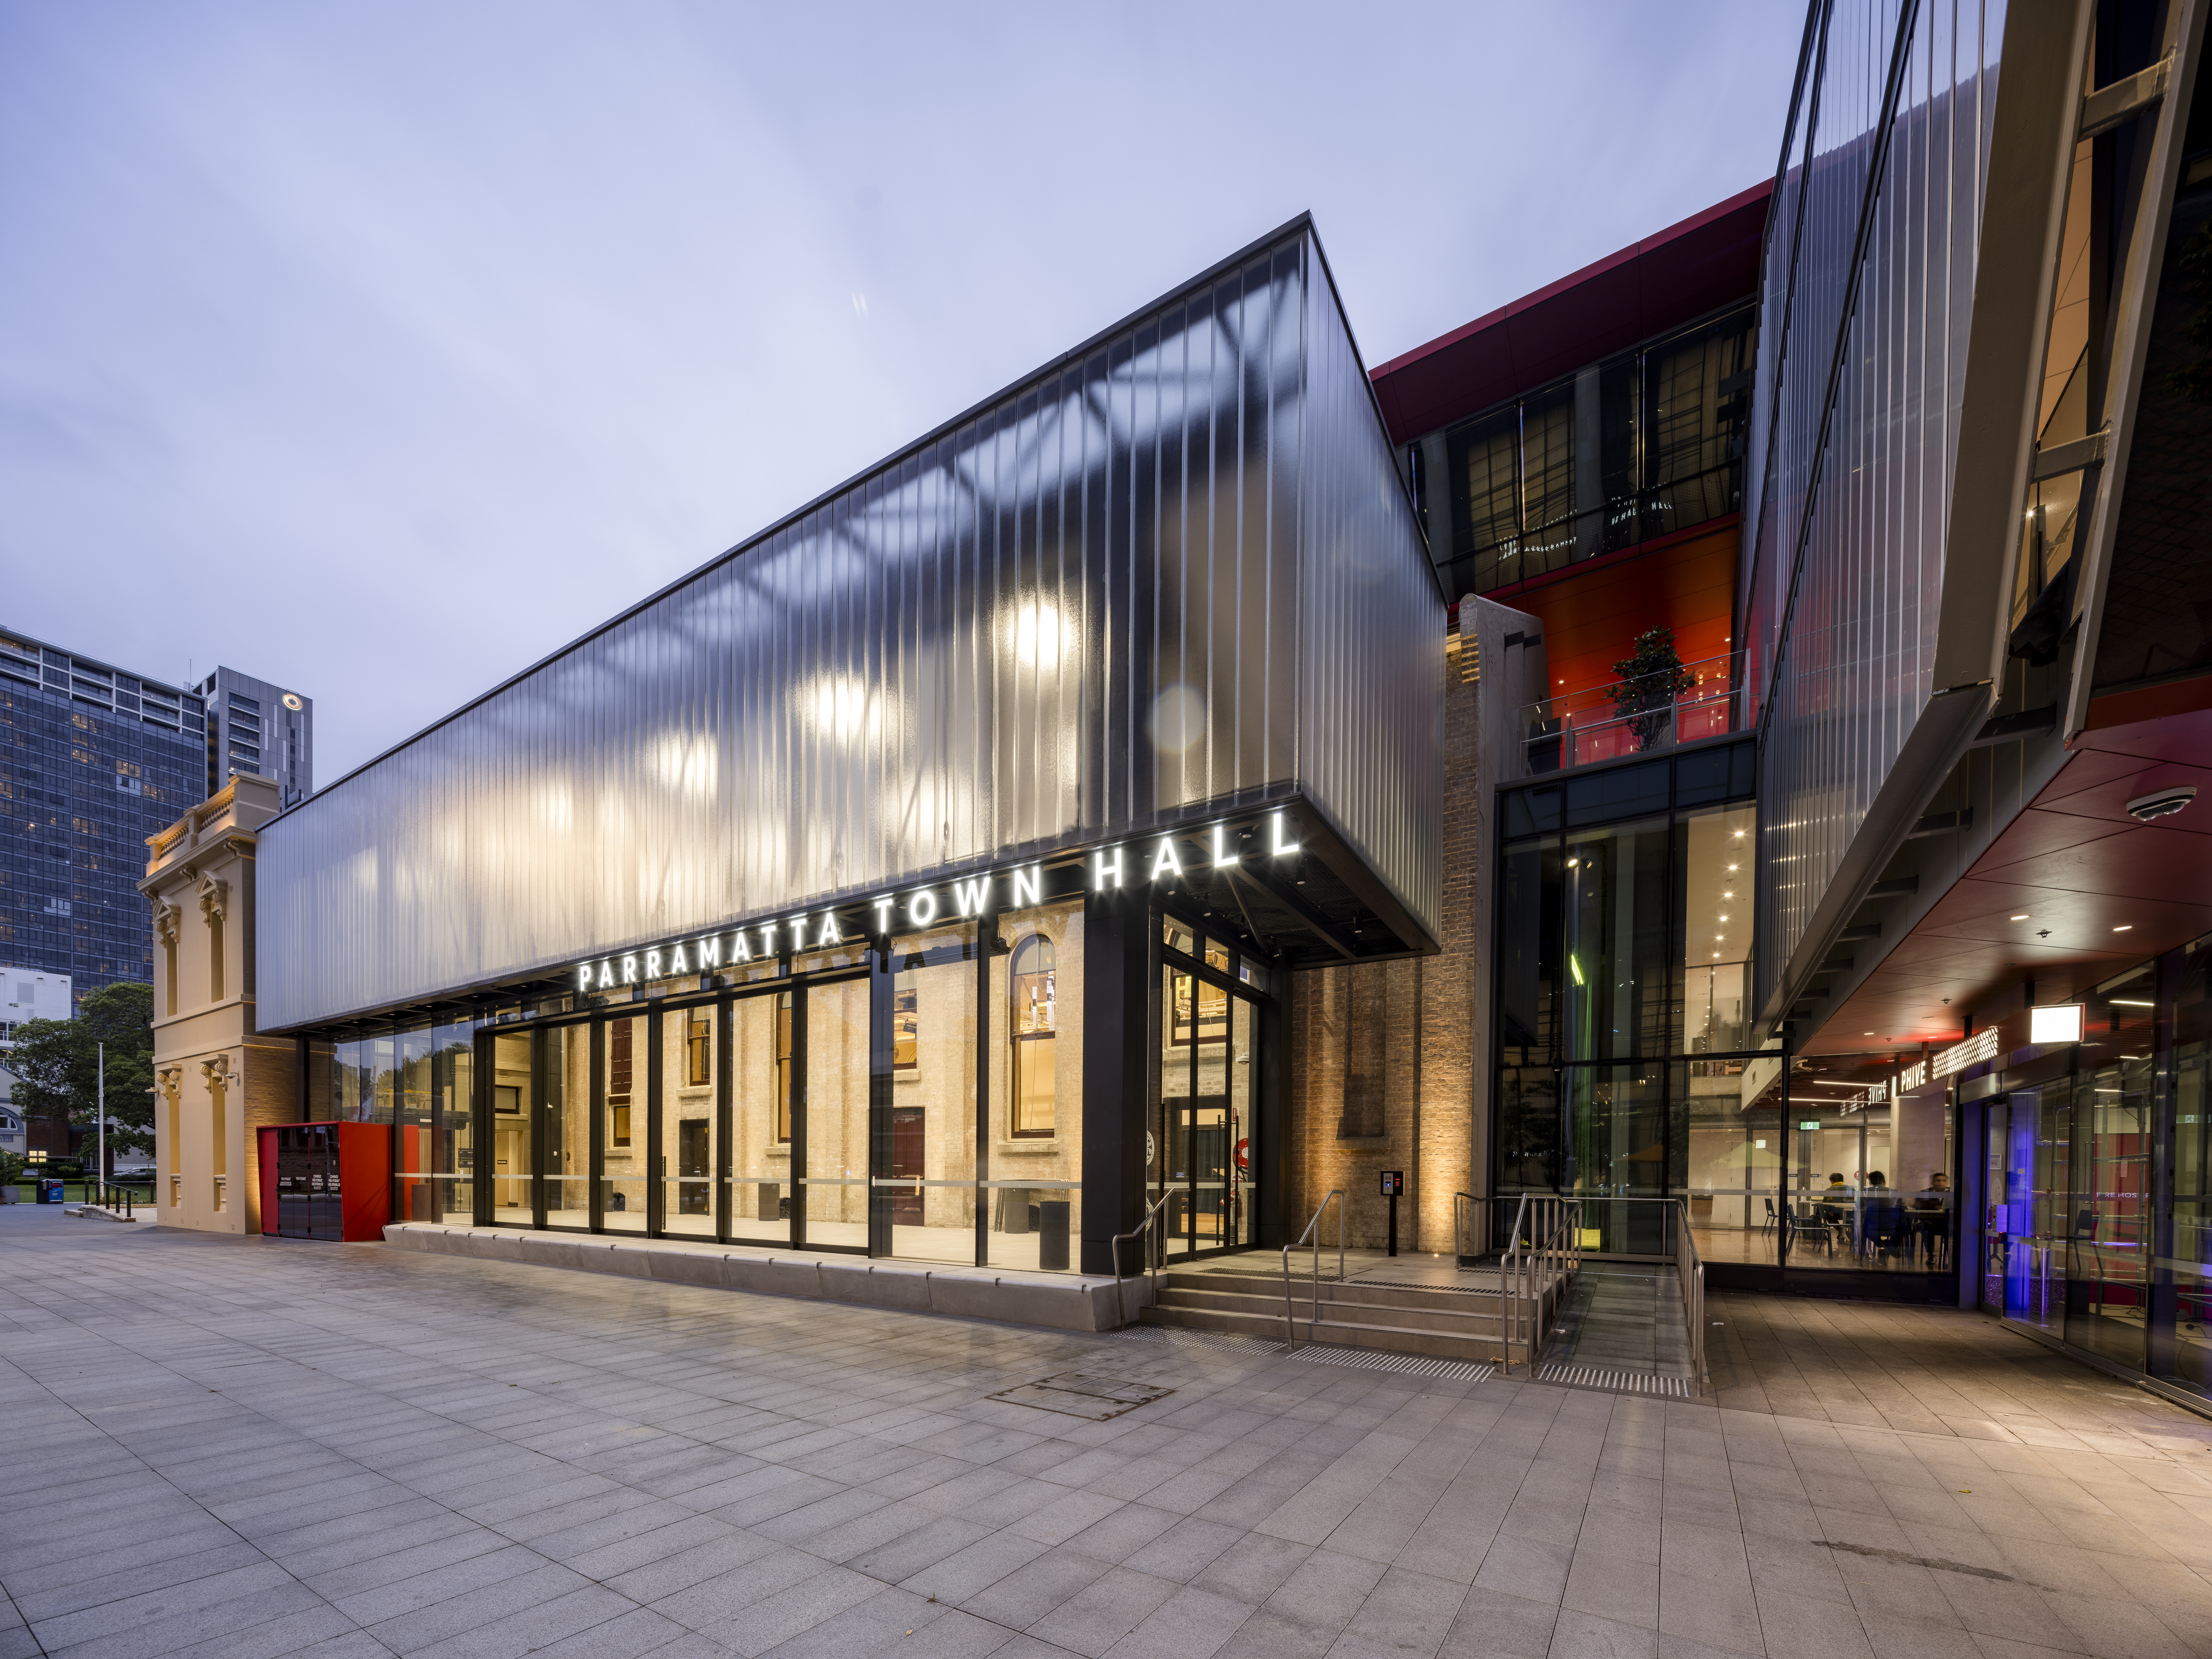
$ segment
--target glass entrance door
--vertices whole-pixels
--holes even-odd
[[[1987,1253],[1984,1279],[1984,1304],[2013,1319],[2057,1333],[2064,1317],[2067,1261],[2063,1233],[2068,1196],[2068,1144],[2065,1090],[2019,1090],[1988,1108],[1985,1186]]]
[[[1256,1105],[1258,1096],[1258,1005],[1255,999],[1170,963],[1163,968],[1158,1103],[1146,1136],[1148,1206],[1171,1191],[1176,1196],[1161,1219],[1159,1236],[1166,1259],[1246,1246],[1254,1242]]]

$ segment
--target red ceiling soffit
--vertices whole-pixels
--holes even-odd
[[[1376,368],[1370,376],[1395,441],[1401,443],[1755,293],[1771,181],[1764,182]]]

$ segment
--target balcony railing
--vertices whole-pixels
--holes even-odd
[[[1687,690],[1674,691],[1675,677],[1661,675],[1612,683],[1560,695],[1522,707],[1517,723],[1530,773],[1543,773],[1671,748],[1677,744],[1727,734],[1736,729],[1737,697],[1731,656],[1720,656],[1683,665],[1691,683]]]

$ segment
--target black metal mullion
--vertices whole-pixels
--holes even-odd
[[[791,1132],[790,1174],[792,1187],[791,1243],[795,1249],[806,1247],[808,1110],[807,1091],[808,1058],[808,982],[802,977],[793,981],[788,987],[792,1000],[792,1054],[789,1081]]]
[[[605,1168],[606,1106],[605,1102],[607,1017],[603,1014],[592,1018],[589,1029],[589,1079],[586,1093],[590,1117],[588,1127],[588,1226],[593,1233],[605,1231]]]
[[[645,1018],[647,1048],[647,1116],[646,1155],[647,1191],[646,1233],[648,1237],[658,1237],[664,1232],[665,1216],[665,1150],[662,1128],[664,1012],[657,1000],[650,1004]],[[636,1134],[633,1125],[633,1144]]]
[[[888,1257],[892,1254],[891,1191],[878,1183],[889,1178],[892,1166],[895,1043],[892,1028],[896,971],[887,942],[871,948],[869,988],[869,1045],[870,1048],[868,1127],[867,1252],[872,1257]]]
[[[530,1079],[523,1121],[530,1138],[529,1158],[529,1187],[532,1227],[541,1230],[546,1226],[545,1168],[548,1136],[544,1126],[549,1107],[545,1099],[549,1032],[538,1027],[529,1033]]]
[[[988,1235],[992,1191],[988,1183],[990,1178],[990,1131],[992,1048],[991,994],[991,963],[998,937],[998,914],[995,905],[985,911],[975,924],[976,957],[976,1000],[975,1020],[976,1074],[975,1088],[975,1173],[971,1184],[975,1211],[975,1266],[988,1266]]]
[[[474,1034],[474,1049],[470,1107],[473,1158],[471,1205],[473,1224],[486,1227],[492,1224],[495,1154],[494,1148],[491,1105],[495,1057],[495,1038],[489,1030],[480,1027]]]
[[[718,1242],[730,1241],[734,1194],[734,1074],[735,999],[726,994],[716,1001],[714,1013],[716,1050],[715,1155],[714,1164],[715,1232]]]

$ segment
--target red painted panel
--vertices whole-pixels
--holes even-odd
[[[2057,813],[2039,811],[2032,807],[2014,819],[1979,858],[1968,873],[1974,878],[2028,884],[2051,884],[2042,872],[2042,860],[2083,843],[2130,833],[2127,830],[2095,820]]]
[[[388,1125],[343,1123],[337,1125],[343,1239],[349,1242],[382,1242],[384,1228],[391,1219],[392,1162],[392,1130]]]
[[[1680,657],[1691,663],[1728,653],[1741,529],[1739,514],[1624,561],[1595,561],[1550,579],[1489,596],[1542,619],[1547,663],[1555,692],[1581,690],[1613,680],[1613,664],[1628,655],[1637,635],[1654,627],[1673,628]]]
[[[274,1237],[278,1230],[277,1182],[278,1130],[272,1127],[263,1127],[257,1130],[259,1203],[262,1233]]]

